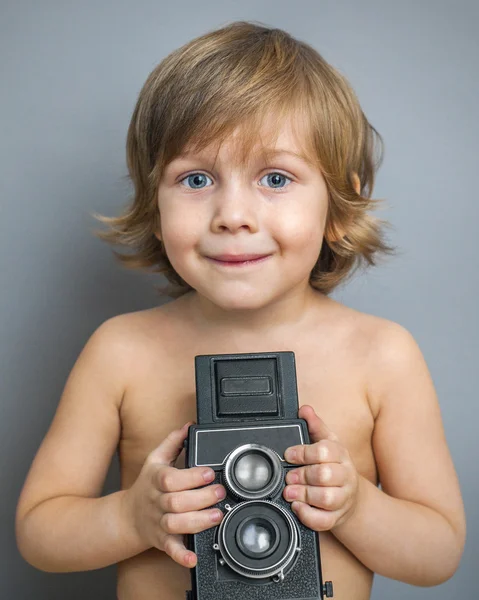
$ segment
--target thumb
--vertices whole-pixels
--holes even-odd
[[[180,429],[172,431],[148,456],[149,461],[156,464],[172,466],[183,449],[183,443],[187,436],[189,427],[193,422],[189,421]]]
[[[299,418],[306,420],[312,444],[324,439],[337,442],[339,441],[338,436],[329,429],[321,418],[317,416],[312,406],[307,405],[302,405],[298,413]]]

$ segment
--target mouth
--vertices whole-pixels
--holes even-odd
[[[246,266],[250,265],[257,264],[264,261],[269,258],[272,254],[239,254],[235,255],[231,254],[223,254],[216,256],[207,256],[206,258],[216,264],[231,267],[237,267]]]

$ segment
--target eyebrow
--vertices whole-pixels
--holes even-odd
[[[298,159],[307,164],[310,165],[312,164],[310,159],[304,154],[285,149],[264,148],[266,156],[274,157],[282,155],[288,155]],[[178,159],[194,157],[203,154],[201,153],[190,152],[181,153],[177,158]]]
[[[303,161],[308,163],[310,162],[308,158],[303,154],[292,151],[285,149],[266,149],[266,153],[267,155],[276,156],[286,154],[286,155],[290,155]]]

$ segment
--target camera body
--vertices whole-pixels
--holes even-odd
[[[216,505],[225,515],[219,526],[188,536],[188,546],[198,557],[197,565],[191,572],[192,590],[187,592],[187,600],[316,600],[333,596],[331,581],[323,584],[319,548],[319,535],[302,524],[282,496],[286,473],[296,466],[284,461],[284,451],[290,446],[309,443],[307,423],[298,417],[298,401],[294,354],[289,352],[195,356],[197,424],[190,426],[186,445],[186,467],[209,466],[215,471],[215,483],[221,483],[227,490],[226,498]]]

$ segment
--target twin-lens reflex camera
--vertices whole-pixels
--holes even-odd
[[[278,352],[271,353],[195,356],[197,423],[190,426],[186,445],[186,467],[209,466],[215,471],[215,483],[221,483],[227,490],[226,498],[216,505],[225,515],[219,526],[188,536],[188,547],[198,555],[197,565],[191,572],[192,589],[187,592],[187,600],[317,600],[333,596],[332,582],[322,582],[318,534],[302,524],[282,496],[286,473],[295,466],[284,460],[284,451],[290,446],[309,443],[307,422],[298,418],[298,400],[294,352]]]

